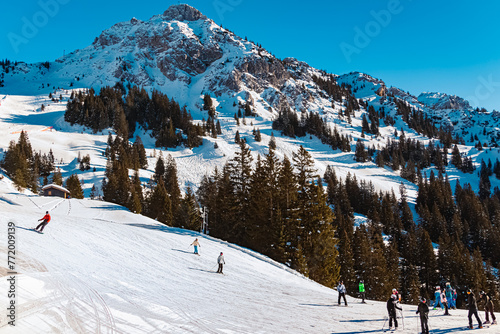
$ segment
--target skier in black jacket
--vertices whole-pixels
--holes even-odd
[[[486,322],[485,320],[484,324],[490,324],[489,318],[489,314],[491,314],[492,320],[491,324],[496,324],[496,318],[494,314],[494,305],[489,295],[483,291],[480,294],[480,300],[484,302],[484,306],[485,312]]]
[[[422,298],[420,303],[419,304],[417,309],[416,314],[420,314],[420,318],[422,331],[422,334],[429,334],[428,319],[429,308],[427,304],[426,303],[426,299]]]
[[[389,328],[392,329],[392,323],[394,320],[394,328],[397,329],[398,325],[396,313],[396,309],[401,310],[403,309],[397,306],[397,296],[393,294],[389,299],[387,302],[387,308],[389,315]]]
[[[468,313],[469,325],[469,329],[473,329],[472,319],[472,315],[474,315],[478,323],[478,328],[483,328],[482,323],[479,317],[478,312],[477,304],[475,296],[472,290],[468,289],[467,293],[468,297],[467,302],[467,307],[469,311]]]

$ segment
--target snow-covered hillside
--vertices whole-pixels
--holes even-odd
[[[336,306],[337,293],[305,278],[288,268],[252,251],[190,231],[170,228],[144,217],[130,213],[122,207],[99,201],[52,198],[18,193],[8,179],[4,178],[0,183],[0,248],[2,255],[0,290],[0,304],[4,310],[10,301],[6,294],[11,285],[7,280],[7,226],[9,222],[15,223],[16,319],[16,327],[9,326],[4,315],[0,323],[0,333],[244,333],[376,333],[381,331],[386,316],[385,304],[376,302],[361,304],[359,299],[348,296],[349,308]],[[431,312],[430,325],[433,333],[466,332],[466,311],[456,311],[449,317],[441,316],[442,311]],[[404,333],[417,333],[416,306],[405,306],[404,311]],[[41,235],[31,230],[47,210],[51,210],[52,220]],[[220,252],[224,253],[226,264],[223,275],[215,273],[216,259]],[[193,255],[190,245],[196,236],[201,242],[201,256]],[[483,329],[482,333],[496,333],[497,328]]]
[[[291,138],[283,137],[276,131],[278,157],[289,156],[302,144],[312,155],[321,176],[329,164],[335,167],[339,176],[344,178],[349,171],[360,179],[372,181],[377,190],[394,190],[397,195],[400,182],[404,182],[409,191],[410,200],[415,200],[416,186],[399,177],[399,172],[386,168],[377,168],[374,163],[357,163],[353,161],[353,152],[358,138],[369,148],[381,149],[390,139],[398,139],[393,133],[404,130],[406,138],[416,139],[426,146],[430,139],[417,133],[404,122],[388,96],[395,96],[465,141],[465,145],[459,145],[460,152],[472,158],[477,167],[482,159],[495,161],[499,154],[498,148],[480,151],[474,148],[477,140],[493,148],[500,137],[500,114],[496,112],[476,112],[462,99],[444,94],[424,94],[417,98],[398,88],[387,88],[383,81],[362,73],[355,72],[340,76],[328,74],[292,58],[278,59],[255,43],[246,40],[219,26],[194,8],[187,5],[174,5],[161,14],[144,21],[133,18],[129,21],[118,23],[102,32],[90,46],[75,51],[53,62],[30,64],[21,63],[0,68],[4,84],[0,89],[0,129],[4,135],[0,148],[7,148],[9,140],[17,140],[19,130],[27,130],[35,148],[46,154],[51,147],[57,159],[64,159],[60,165],[64,176],[74,173],[78,154],[91,156],[91,164],[95,171],[80,174],[87,197],[93,184],[99,187],[103,177],[105,162],[102,156],[108,131],[93,136],[89,130],[78,126],[70,127],[62,118],[71,90],[92,87],[97,90],[103,86],[122,82],[142,86],[149,90],[158,89],[188,108],[196,123],[208,118],[208,114],[202,107],[203,94],[211,94],[222,129],[222,134],[217,138],[205,137],[203,146],[193,149],[180,148],[168,151],[177,161],[181,187],[197,186],[204,174],[211,173],[215,167],[221,168],[239,147],[233,142],[237,131],[247,140],[254,155],[265,154],[272,131],[272,122],[282,108],[290,108],[298,113],[305,111],[317,113],[342,135],[350,136],[351,152],[334,151],[314,137]],[[339,115],[346,107],[346,97],[340,102],[330,96],[315,82],[314,78],[334,78],[338,85],[345,84],[351,86],[354,97],[369,103],[394,118],[395,125],[380,123],[380,136],[361,136],[362,117],[367,113],[363,107],[356,111],[349,121]],[[154,140],[146,133],[138,131],[150,155],[149,170],[140,172],[145,183],[154,169],[155,157]],[[237,126],[234,116],[238,110],[238,104],[248,102],[257,116]],[[477,189],[478,179],[474,175],[461,173],[450,165],[446,171],[452,182],[457,177]],[[262,142],[253,141],[253,129],[259,129],[262,134]],[[56,100],[62,96],[62,102],[53,102],[48,97],[50,92]],[[40,110],[42,103],[47,108]]]

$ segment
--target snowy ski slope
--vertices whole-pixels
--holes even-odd
[[[16,226],[16,327],[8,326],[5,315],[0,318],[0,333],[349,333],[381,333],[386,312],[384,303],[372,302],[360,304],[358,299],[348,296],[349,308],[336,306],[337,293],[305,278],[293,271],[255,252],[206,236],[180,229],[169,228],[150,219],[130,213],[122,207],[104,202],[88,200],[70,200],[19,193],[7,178],[0,181],[0,243],[1,257],[0,304],[4,313],[10,300],[5,292],[10,288],[7,279],[7,224],[12,221]],[[466,311],[453,311],[451,316],[432,315],[430,322],[433,333],[465,332]],[[404,305],[405,329],[401,333],[417,333],[416,307]],[[43,235],[31,230],[48,209],[53,217]],[[214,273],[218,252],[223,252],[226,260],[225,275]],[[201,256],[195,256],[189,246],[196,236],[201,242]],[[481,330],[485,333],[498,333],[498,327]]]

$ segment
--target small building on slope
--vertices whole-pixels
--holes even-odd
[[[53,196],[65,198],[70,198],[70,192],[65,188],[61,186],[54,184],[49,184],[43,187],[42,186],[43,196]]]

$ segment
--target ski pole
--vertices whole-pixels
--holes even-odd
[[[387,316],[385,316],[385,321],[383,327],[382,326],[382,331],[384,331],[385,325],[387,322]]]

